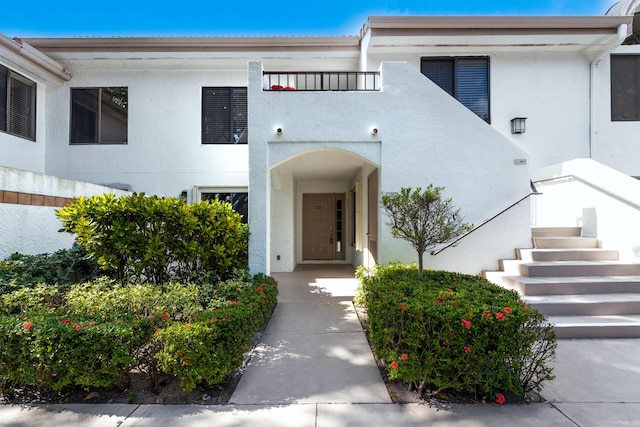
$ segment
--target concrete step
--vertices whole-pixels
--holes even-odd
[[[532,237],[543,237],[576,236],[581,236],[581,227],[532,227],[531,229]]]
[[[640,293],[640,275],[636,276],[612,276],[608,277],[594,276],[572,277],[537,277],[515,276],[503,276],[501,279],[505,287],[516,290],[522,295],[529,296],[552,295],[575,295],[598,294],[623,293]]]
[[[599,248],[599,241],[597,238],[587,237],[568,237],[532,237],[532,240],[534,248],[543,249],[550,249],[554,248],[558,249],[577,248]]]
[[[549,316],[548,319],[554,326],[557,337],[561,339],[578,338],[640,338],[640,314],[635,315],[616,315],[594,316]]]
[[[583,249],[516,249],[516,256],[521,260],[526,262],[539,261],[615,261],[619,260],[619,251],[615,250],[610,250],[595,248],[587,248]]]
[[[629,263],[614,261],[559,261],[555,262],[539,262],[525,263],[520,266],[520,274],[524,276],[537,277],[570,277],[575,276],[579,277],[584,276],[627,276],[640,275],[640,263]]]
[[[570,295],[560,295],[522,296],[523,300],[546,315],[551,316],[592,316],[615,315],[633,315],[640,314],[640,293],[614,293],[612,294],[592,294]]]

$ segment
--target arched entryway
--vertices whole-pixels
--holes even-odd
[[[369,211],[369,191],[379,192],[379,188],[370,189],[369,175],[378,170],[378,166],[361,155],[345,150],[329,147],[323,147],[307,150],[287,157],[270,168],[271,187],[270,200],[270,235],[269,242],[271,271],[293,271],[296,265],[310,263],[342,263],[357,265],[371,263],[368,238],[372,220]]]

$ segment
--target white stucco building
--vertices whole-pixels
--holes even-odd
[[[69,237],[41,231],[44,216],[56,227],[52,204],[41,203],[39,196],[68,197],[106,192],[131,191],[198,200],[209,197],[228,197],[245,214],[250,226],[250,268],[255,272],[292,271],[297,264],[318,262],[364,264],[414,261],[415,255],[409,244],[391,237],[378,203],[379,195],[406,187],[441,186],[466,216],[466,221],[481,227],[452,247],[424,259],[427,266],[470,273],[496,268],[497,259],[511,256],[514,248],[530,246],[531,224],[561,225],[587,222],[583,212],[593,204],[548,183],[563,176],[564,163],[586,158],[580,169],[593,170],[591,188],[610,173],[622,179],[632,204],[639,193],[627,190],[640,174],[640,105],[633,94],[640,94],[640,45],[630,44],[638,0],[628,0],[615,4],[604,17],[370,17],[357,35],[332,37],[13,38],[0,36],[0,258],[15,252],[38,253],[69,246]],[[529,197],[532,179],[553,188],[554,197],[567,204],[563,215],[549,215],[556,207]],[[634,257],[636,244],[609,227],[599,229]],[[525,118],[524,132],[511,131],[514,118]],[[612,183],[607,190],[619,203],[621,188]],[[638,209],[632,209],[625,220],[638,220]],[[616,212],[602,209],[598,222]]]

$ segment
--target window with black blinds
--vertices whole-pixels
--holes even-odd
[[[213,200],[217,200],[230,203],[235,211],[241,215],[242,215],[242,223],[248,223],[248,211],[249,207],[248,192],[203,192],[201,195],[201,201]]]
[[[421,65],[421,72],[427,77],[485,121],[490,123],[489,84],[489,59],[485,57],[437,57],[433,58],[422,58]]]
[[[247,124],[247,92],[246,88],[215,88],[209,87],[202,90],[202,144],[246,144],[248,141]]]
[[[0,131],[8,133],[23,138],[35,141],[36,119],[35,113],[36,107],[36,83],[4,67],[0,66]]]
[[[640,121],[640,55],[611,55],[611,121]]]

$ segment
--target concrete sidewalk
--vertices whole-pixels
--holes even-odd
[[[549,402],[514,405],[486,405],[454,404],[431,406],[427,404],[392,404],[351,303],[356,284],[351,267],[305,267],[293,273],[272,274],[280,281],[279,303],[245,372],[228,405],[116,405],[94,404],[26,406],[0,405],[0,426],[90,426],[279,426],[497,426],[640,426],[640,339],[594,340],[563,340],[559,342],[555,367],[556,380],[546,385],[541,394]]]

